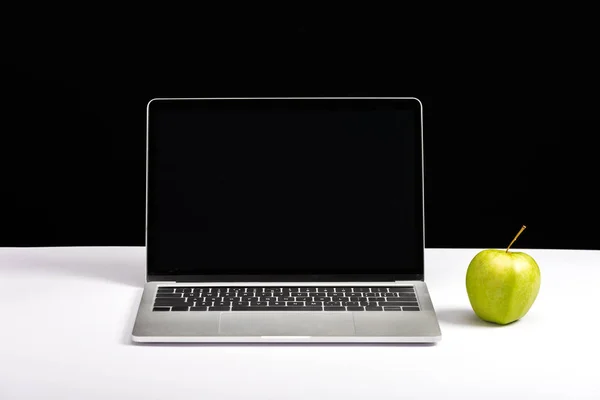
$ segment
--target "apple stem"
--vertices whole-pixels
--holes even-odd
[[[510,248],[517,239],[526,228],[526,227],[524,224],[519,231],[510,243],[506,250],[506,252],[507,254]]]

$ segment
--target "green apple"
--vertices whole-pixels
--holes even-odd
[[[528,312],[535,300],[539,291],[541,280],[540,270],[535,260],[527,254],[522,252],[509,252],[510,247],[525,228],[524,225],[506,250],[489,249],[481,251],[473,258],[468,267],[466,278],[466,287],[470,303],[476,315],[486,321],[504,325],[515,321],[521,318]]]

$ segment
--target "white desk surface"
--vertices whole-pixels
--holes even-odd
[[[471,311],[464,284],[467,265],[478,249],[427,249],[426,254],[426,280],[441,324],[442,340],[438,345],[222,345],[133,345],[130,336],[145,277],[145,257],[143,247],[124,248],[0,248],[0,399],[161,399],[262,399],[436,399],[600,399],[600,251],[526,250],[540,265],[542,276],[541,292],[527,316],[512,325],[497,326],[478,320]]]

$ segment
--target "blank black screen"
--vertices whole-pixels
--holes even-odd
[[[423,255],[420,116],[419,102],[412,100],[310,100],[155,100],[149,104],[148,131],[148,225],[147,240],[149,273],[153,275],[252,275],[423,274]]]

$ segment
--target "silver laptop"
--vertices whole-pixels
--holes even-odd
[[[132,335],[134,342],[436,342],[442,338],[439,325],[424,279],[424,232],[422,106],[417,98],[238,98],[234,99],[153,99],[147,106],[148,151],[147,156],[147,278]]]

